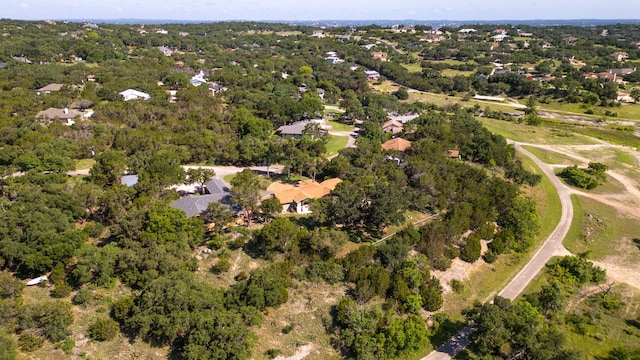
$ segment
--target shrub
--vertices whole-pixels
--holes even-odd
[[[449,283],[453,291],[454,292],[458,294],[462,292],[464,289],[464,282],[463,284],[460,280],[454,279],[452,279]]]
[[[64,283],[58,283],[51,291],[51,296],[57,298],[66,298],[70,294],[72,290],[71,286],[66,283],[62,282]]]
[[[279,349],[270,349],[266,351],[265,351],[264,355],[268,358],[270,359],[274,359],[275,358],[282,353],[281,352]]]
[[[88,289],[86,288],[81,288],[72,299],[73,304],[77,305],[81,305],[86,303],[90,301],[91,300],[93,296],[92,292]]]
[[[491,250],[490,250],[484,254],[483,258],[485,262],[490,263],[490,264],[495,262],[498,258],[498,254],[495,252]]]
[[[18,342],[19,346],[22,351],[29,352],[34,351],[40,348],[44,342],[44,338],[27,332],[19,334]]]
[[[116,321],[122,322],[127,319],[134,305],[134,301],[132,296],[128,296],[122,298],[118,300],[112,305],[111,315]]]
[[[73,349],[75,346],[75,342],[72,338],[68,338],[63,341],[59,343],[58,343],[54,346],[58,349],[61,349],[65,354],[70,355],[72,354]]]
[[[230,261],[228,259],[224,258],[219,258],[218,262],[212,267],[212,271],[216,274],[221,274],[226,272],[230,269],[232,265]]]
[[[90,325],[88,329],[88,336],[93,339],[99,341],[105,341],[113,339],[119,331],[119,325],[113,319],[104,317],[103,318],[99,318]]]
[[[295,329],[295,324],[290,324],[286,326],[281,330],[283,334],[288,334]]]
[[[5,332],[0,331],[0,360],[16,360],[17,356],[16,344],[13,338],[8,334],[3,333]]]
[[[467,263],[472,263],[479,259],[481,254],[481,245],[479,240],[477,236],[471,236],[467,237],[466,245],[462,249],[460,253],[460,258],[464,261],[469,262]]]

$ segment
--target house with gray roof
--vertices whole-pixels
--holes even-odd
[[[190,194],[169,204],[170,206],[184,211],[187,217],[193,217],[205,212],[210,203],[215,202],[219,202],[229,208],[235,216],[239,211],[238,207],[232,205],[230,201],[231,197],[228,186],[220,179],[210,179],[205,185],[205,190],[203,195],[198,195]]]
[[[298,138],[302,137],[304,131],[307,125],[311,123],[308,119],[303,121],[298,121],[288,125],[284,125],[278,128],[277,131],[278,134],[283,137],[289,137]]]
[[[63,86],[63,84],[52,83],[45,86],[36,90],[36,91],[38,95],[43,94],[48,94],[52,92],[57,92],[61,90]]]

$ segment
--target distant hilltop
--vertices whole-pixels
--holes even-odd
[[[301,25],[335,27],[344,26],[362,26],[369,25],[390,26],[396,24],[437,26],[449,26],[469,24],[506,24],[539,26],[560,26],[564,25],[579,26],[593,26],[613,24],[640,24],[640,19],[560,19],[506,20],[483,20],[479,19],[475,20],[418,20],[414,19],[392,20],[244,20],[240,19],[232,20],[188,20],[166,19],[146,19],[122,18],[120,19],[57,19],[77,22],[84,21],[91,21],[97,23],[122,24],[187,24],[221,22],[248,22],[279,23],[291,25]]]

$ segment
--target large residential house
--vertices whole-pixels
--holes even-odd
[[[296,184],[291,184],[280,182],[273,182],[267,189],[267,191],[273,193],[274,197],[280,201],[283,213],[291,212],[299,214],[307,214],[311,212],[309,205],[305,201],[309,199],[317,199],[329,195],[342,180],[338,178],[332,178],[319,183],[312,180],[303,181]]]
[[[128,89],[118,93],[123,97],[124,101],[136,100],[140,99],[147,100],[148,100],[152,97],[148,94],[134,89]]]
[[[70,126],[75,124],[75,119],[88,118],[92,116],[94,110],[77,111],[79,110],[65,108],[61,109],[51,107],[45,110],[41,111],[37,113],[36,118],[48,121],[49,122],[57,121],[61,121],[65,125]]]
[[[383,150],[395,150],[400,152],[404,152],[407,148],[411,147],[411,142],[402,138],[398,137],[397,138],[391,139],[383,143],[381,146]]]
[[[321,131],[326,131],[331,127],[325,124],[324,119],[312,119],[310,120],[306,120],[298,121],[288,125],[284,125],[278,128],[276,132],[282,137],[302,138],[304,131],[308,125],[315,123],[320,126]]]
[[[627,60],[629,58],[629,54],[625,52],[615,52],[609,55],[614,59],[614,60],[619,62]]]
[[[193,217],[205,212],[210,203],[215,202],[219,202],[228,207],[234,214],[234,215],[238,213],[238,209],[230,204],[230,196],[229,189],[223,181],[218,179],[211,179],[205,184],[202,195],[198,195],[190,194],[175,201],[169,204],[170,206],[184,211],[187,217]]]
[[[41,88],[36,90],[37,95],[44,94],[49,94],[52,92],[57,92],[61,90],[61,88],[65,85],[61,84],[53,83],[45,86]]]

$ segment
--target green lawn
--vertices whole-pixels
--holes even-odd
[[[422,72],[422,68],[420,64],[418,63],[413,63],[409,64],[400,64],[404,67],[410,72],[415,73],[420,73]]]
[[[346,147],[348,141],[348,137],[342,136],[340,136],[330,135],[330,139],[326,145],[326,149],[325,156],[332,156],[338,153],[338,151]]]
[[[341,123],[334,121],[330,121],[326,122],[330,125],[331,125],[332,129],[330,130],[339,131],[348,131],[350,132],[354,130],[356,128],[352,125],[349,125]]]

